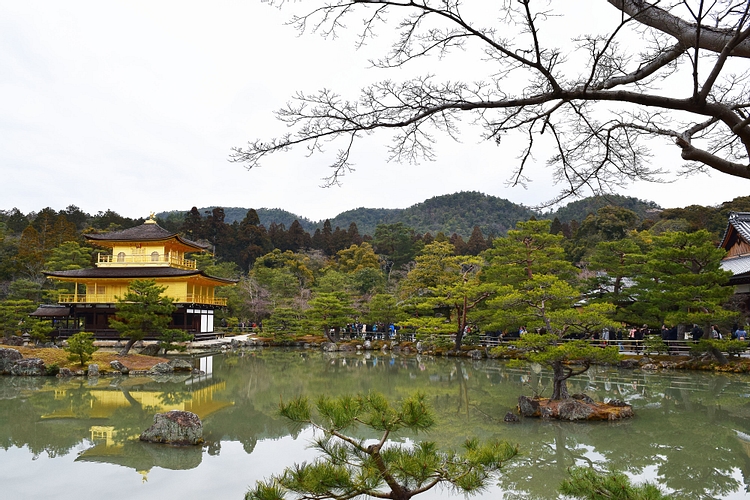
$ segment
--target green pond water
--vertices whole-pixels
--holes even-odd
[[[97,380],[0,377],[0,499],[241,499],[249,485],[294,463],[315,457],[307,446],[312,436],[310,429],[298,429],[275,414],[280,397],[350,394],[377,390],[394,400],[415,391],[424,392],[436,411],[439,425],[426,437],[446,448],[459,446],[467,437],[498,437],[519,444],[522,455],[508,464],[499,482],[473,499],[552,499],[571,465],[619,468],[635,479],[655,481],[677,498],[722,499],[750,498],[750,376],[673,372],[659,374],[597,367],[570,382],[572,392],[585,392],[598,400],[619,399],[632,403],[637,417],[624,422],[562,423],[527,419],[517,424],[503,423],[503,416],[514,408],[519,394],[550,393],[550,376],[532,366],[519,369],[494,360],[477,361],[377,354],[332,354],[268,349],[193,359],[208,373],[199,376],[101,378]],[[199,414],[204,424],[205,447],[175,448],[138,442],[137,436],[152,423],[154,413],[181,408]],[[440,491],[419,496],[425,500],[450,497],[450,492]],[[425,439],[421,436],[404,436],[404,440]]]

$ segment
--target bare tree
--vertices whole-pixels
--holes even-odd
[[[279,138],[252,141],[245,147],[234,148],[231,159],[252,168],[271,153],[304,145],[312,155],[332,140],[338,149],[327,185],[338,184],[342,176],[351,170],[353,146],[359,138],[378,130],[391,131],[390,160],[413,162],[433,158],[436,132],[458,139],[461,115],[468,115],[482,128],[483,139],[499,142],[508,134],[521,134],[525,139],[509,181],[515,185],[527,182],[524,170],[547,133],[555,149],[548,162],[554,169],[554,179],[564,187],[555,202],[586,189],[599,194],[636,180],[660,180],[665,171],[650,164],[651,151],[647,139],[663,137],[677,145],[684,161],[679,174],[715,171],[750,179],[750,96],[748,62],[750,55],[750,3],[746,0],[606,0],[617,17],[604,34],[588,32],[602,26],[592,18],[565,18],[567,34],[562,38],[546,27],[560,16],[557,2],[546,0],[499,0],[481,12],[456,0],[320,0],[318,6],[290,20],[300,32],[310,31],[333,37],[346,28],[345,24],[359,17],[364,22],[356,40],[363,46],[379,29],[396,31],[388,52],[371,64],[380,69],[400,68],[430,56],[443,60],[459,49],[463,57],[480,53],[477,64],[488,71],[483,81],[466,82],[456,78],[440,82],[433,74],[399,81],[384,80],[366,86],[357,100],[348,100],[328,89],[309,94],[299,93],[276,116],[292,128],[290,133]],[[589,5],[603,4],[604,0],[585,0]]]

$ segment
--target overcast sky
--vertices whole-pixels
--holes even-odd
[[[312,92],[324,87],[338,89],[352,99],[365,81],[386,78],[401,79],[398,69],[388,76],[367,67],[373,48],[356,51],[346,39],[325,40],[315,34],[299,37],[292,27],[283,25],[291,13],[255,0],[201,2],[195,1],[0,1],[0,209],[18,208],[25,213],[49,206],[58,210],[73,204],[92,214],[109,208],[128,217],[146,217],[148,213],[209,205],[282,208],[317,221],[354,208],[404,208],[434,196],[463,191],[478,191],[530,206],[544,202],[557,194],[541,156],[529,174],[535,179],[527,188],[506,186],[511,166],[516,160],[513,148],[480,143],[477,133],[463,135],[461,144],[441,139],[436,161],[413,165],[386,163],[388,136],[375,134],[355,149],[356,172],[345,177],[343,187],[320,189],[331,156],[306,157],[303,151],[275,155],[260,168],[249,171],[227,160],[231,149],[255,138],[269,138],[285,130],[272,116],[297,90]],[[750,181],[714,174],[663,185],[636,185],[620,193],[651,200],[665,207],[715,204],[749,194]],[[653,162],[666,167],[680,165],[679,150],[666,145],[658,150]],[[611,9],[603,0],[588,0],[584,15],[601,22],[592,6]]]

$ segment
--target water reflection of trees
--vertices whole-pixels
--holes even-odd
[[[522,455],[508,465],[500,485],[508,498],[551,498],[572,464],[589,464],[602,469],[612,466],[635,475],[654,473],[658,482],[686,498],[722,498],[747,484],[750,471],[750,437],[739,439],[737,431],[749,434],[750,385],[745,377],[674,372],[655,374],[611,369],[593,370],[570,381],[571,392],[586,392],[597,400],[622,399],[634,404],[636,419],[614,423],[567,423],[526,420],[515,425],[502,422],[503,415],[515,407],[518,395],[550,390],[550,375],[530,367],[512,369],[499,362],[400,356],[382,352],[328,354],[297,351],[262,350],[215,358],[213,379],[191,386],[186,381],[139,379],[105,380],[93,387],[86,381],[0,379],[0,442],[4,448],[26,446],[36,456],[46,453],[53,457],[68,453],[83,443],[87,448],[81,460],[104,461],[142,470],[158,465],[168,468],[196,467],[203,451],[220,455],[222,442],[237,441],[251,454],[259,441],[297,435],[301,431],[276,414],[279,398],[379,391],[396,400],[417,390],[425,393],[437,413],[438,429],[427,437],[445,448],[459,446],[468,437],[499,438],[520,444]],[[172,450],[145,445],[131,439],[151,424],[154,412],[166,405],[188,404],[206,384],[205,408],[213,408],[203,419],[207,448],[179,457]],[[102,419],[90,414],[93,398],[102,397],[100,391],[113,391],[123,402]],[[102,448],[105,441],[94,439],[92,427],[101,425],[113,445],[121,447],[118,455]]]

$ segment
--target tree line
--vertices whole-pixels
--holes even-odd
[[[200,268],[213,275],[238,279],[238,286],[221,289],[230,304],[220,315],[227,325],[262,324],[270,334],[288,336],[312,330],[337,336],[347,324],[397,324],[420,334],[451,335],[458,348],[465,333],[511,331],[520,327],[586,335],[607,325],[680,323],[733,322],[745,320],[728,302],[731,291],[718,267],[722,252],[716,248],[717,233],[697,228],[695,221],[670,216],[658,220],[644,219],[630,209],[609,205],[587,215],[580,223],[530,219],[501,237],[486,237],[476,225],[467,242],[459,235],[419,233],[402,223],[379,224],[372,235],[361,235],[353,222],[345,229],[326,223],[311,235],[294,222],[288,229],[282,224],[261,225],[256,210],[250,209],[242,221],[226,224],[221,207],[202,214],[196,207],[185,213],[182,221],[158,221],[168,229],[209,245],[215,253],[195,256]],[[82,234],[122,229],[143,223],[143,219],[128,219],[108,210],[91,216],[72,205],[59,213],[49,207],[33,215],[14,210],[0,212],[0,306],[4,331],[7,336],[39,302],[52,302],[71,285],[46,281],[42,272],[91,267],[99,250],[86,246]],[[595,307],[600,309],[587,326],[554,319],[554,314],[566,315],[575,310],[580,324],[583,312]],[[691,290],[696,273],[712,284],[710,289]],[[543,310],[529,302],[542,289],[550,289],[537,299],[545,304]],[[673,267],[661,269],[658,264],[667,262]],[[704,260],[699,266],[694,263],[699,254]],[[683,255],[671,255],[682,247]],[[698,212],[684,209],[679,214]]]

